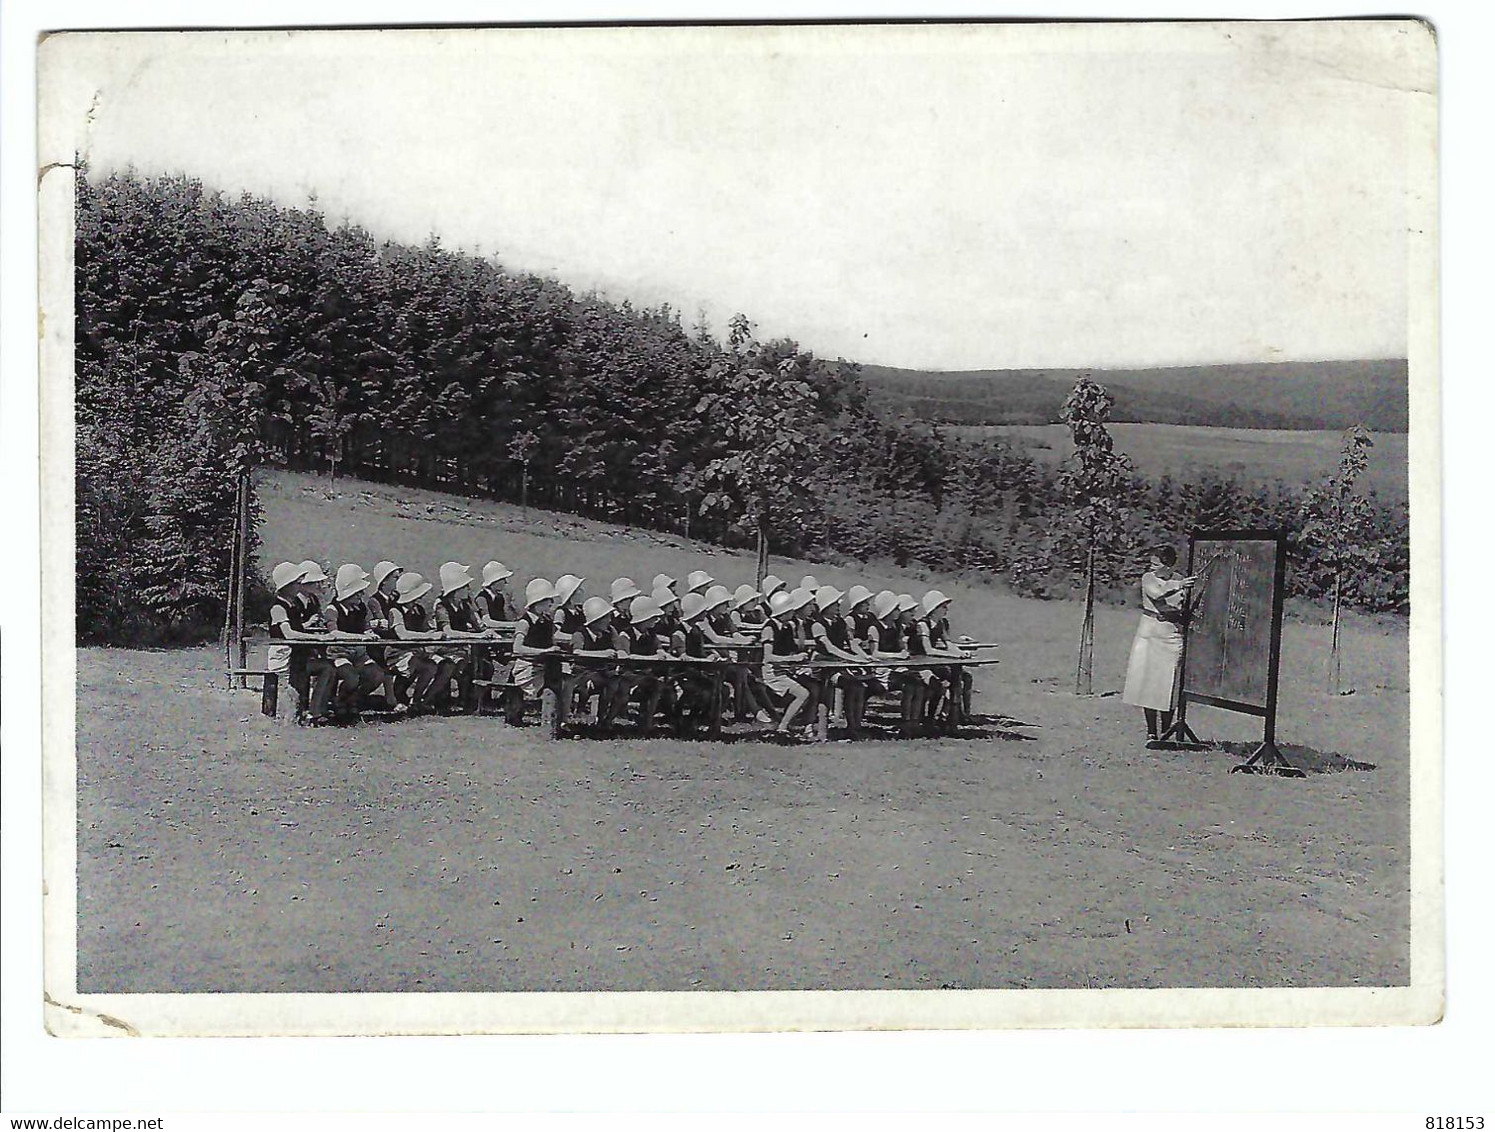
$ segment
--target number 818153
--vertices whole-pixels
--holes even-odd
[[[1437,1132],[1481,1132],[1485,1127],[1485,1118],[1481,1116],[1428,1116],[1425,1121],[1425,1128]]]

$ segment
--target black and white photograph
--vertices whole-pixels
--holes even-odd
[[[38,45],[48,1029],[57,1034],[170,1035],[1435,1023],[1443,1012],[1437,285],[1437,43],[1425,22],[1390,19],[1283,23],[839,23],[54,33]]]

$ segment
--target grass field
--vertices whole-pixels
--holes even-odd
[[[1140,471],[1152,477],[1166,472],[1182,478],[1197,472],[1219,472],[1249,482],[1282,481],[1290,485],[1321,481],[1337,467],[1342,441],[1342,432],[1240,429],[1158,424],[1121,423],[1109,425],[1117,450],[1130,456]],[[1007,438],[1039,460],[1055,464],[1074,450],[1067,427],[1062,425],[973,425],[947,427],[949,434],[971,439]],[[1407,498],[1407,437],[1405,433],[1375,433],[1366,478],[1381,497],[1402,502]]]
[[[1310,774],[1300,781],[1227,774],[1235,754],[1149,752],[1140,744],[1141,715],[1110,693],[1081,699],[1071,694],[1078,605],[1020,599],[997,589],[949,581],[958,629],[1009,643],[1002,664],[978,677],[977,711],[986,715],[964,738],[777,746],[744,736],[728,742],[542,739],[492,718],[433,718],[348,729],[299,729],[259,716],[255,693],[224,689],[217,651],[79,651],[79,989],[86,991],[392,991],[1389,985],[1409,979],[1407,659],[1405,626],[1350,617],[1345,630],[1347,697],[1320,691],[1326,628],[1299,620],[1285,626],[1280,734]],[[397,489],[281,475],[265,489],[264,557],[395,558],[429,571],[448,556],[475,564],[497,554],[525,576],[568,568],[600,580],[705,565],[731,581],[750,576],[749,559],[654,534]],[[1121,679],[1135,615],[1102,607],[1097,616],[1097,691],[1113,693]],[[1253,721],[1202,709],[1192,720],[1206,739],[1247,742]],[[924,579],[877,575],[866,584],[922,588]],[[814,566],[820,578],[844,585],[859,575]],[[809,565],[774,561],[795,578]],[[1375,769],[1344,769],[1347,756]]]

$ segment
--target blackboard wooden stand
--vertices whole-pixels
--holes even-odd
[[[1188,573],[1196,574],[1196,548],[1199,543],[1242,542],[1270,542],[1274,544],[1269,643],[1264,700],[1245,700],[1190,685],[1188,659],[1189,625],[1198,597],[1192,597],[1186,608],[1183,647],[1180,660],[1176,700],[1177,710],[1174,722],[1157,743],[1147,745],[1155,749],[1201,750],[1206,748],[1187,722],[1187,706],[1192,701],[1264,718],[1263,739],[1246,761],[1231,768],[1231,773],[1269,774],[1287,777],[1304,777],[1304,772],[1289,761],[1276,745],[1275,738],[1286,557],[1286,537],[1281,531],[1252,530],[1227,532],[1193,532],[1190,537]]]

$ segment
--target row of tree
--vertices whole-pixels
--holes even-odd
[[[248,196],[230,199],[186,178],[92,177],[79,172],[76,237],[79,629],[84,639],[129,642],[189,635],[220,623],[232,567],[232,524],[239,490],[259,465],[272,464],[485,495],[774,552],[893,562],[995,575],[1027,595],[1067,594],[1090,571],[1102,599],[1133,582],[1139,550],[1197,524],[1303,527],[1294,558],[1293,590],[1312,597],[1326,592],[1328,541],[1315,542],[1305,487],[1262,488],[1220,479],[1150,481],[1121,466],[1102,492],[1083,465],[1057,472],[1000,443],[961,443],[925,422],[888,415],[872,406],[855,365],[818,358],[791,341],[758,341],[747,318],[736,315],[722,341],[669,308],[641,309],[505,269],[490,257],[377,241],[362,228]],[[1406,608],[1406,511],[1369,499],[1365,562],[1339,585],[1346,601],[1377,610]],[[1107,537],[1091,546],[1097,507],[1108,508]]]

